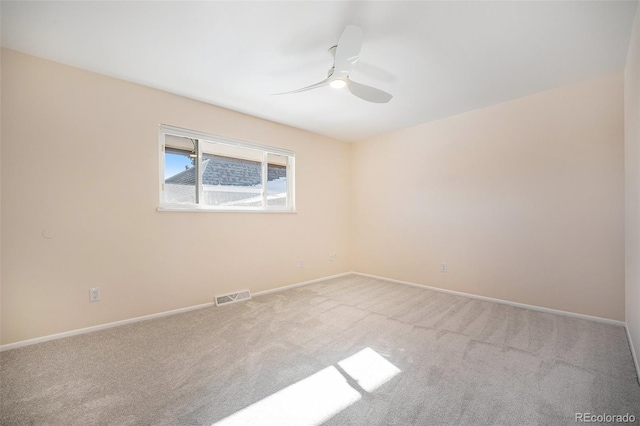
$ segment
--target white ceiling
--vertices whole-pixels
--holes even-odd
[[[2,45],[37,56],[175,93],[241,112],[343,140],[354,140],[438,119],[623,69],[637,2],[609,1],[454,2],[390,1],[347,2],[343,1],[175,2],[1,2]],[[270,94],[296,89],[323,80],[333,61],[327,50],[335,45],[347,24],[359,25],[365,33],[360,58],[350,78],[379,88],[395,95],[389,104],[370,104],[343,91],[327,87],[303,93],[275,96]]]

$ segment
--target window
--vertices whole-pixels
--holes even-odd
[[[283,149],[269,147],[173,127],[161,125],[159,141],[161,151],[160,184],[160,210],[246,211],[294,211],[294,153]]]

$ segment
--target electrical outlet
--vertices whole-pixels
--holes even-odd
[[[94,302],[99,301],[101,300],[100,287],[96,287],[94,288],[90,288],[90,302]]]
[[[447,272],[447,263],[445,262],[441,262],[440,271],[440,272],[445,273]]]
[[[329,255],[329,261],[333,261],[335,259],[335,255],[336,254],[332,253],[330,254]]]
[[[305,260],[301,259],[299,261],[298,267],[300,268],[304,268],[304,261]]]

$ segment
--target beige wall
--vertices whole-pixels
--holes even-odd
[[[625,170],[626,210],[626,275],[626,320],[630,336],[635,350],[640,352],[640,27],[640,7],[635,19],[627,60],[625,72]]]
[[[348,144],[159,91],[6,50],[2,58],[2,232],[2,344],[214,301],[214,295],[247,288],[254,292],[348,271],[349,148]],[[158,212],[158,124],[162,123],[293,150],[296,154],[297,214],[223,213],[178,213]],[[102,288],[102,302],[88,302],[88,288],[98,286]],[[54,239],[42,238],[45,229],[56,234]],[[335,251],[338,259],[329,263],[328,254]],[[298,259],[305,259],[305,268],[298,268]]]
[[[352,263],[354,271],[500,299],[624,321],[624,173],[623,74],[617,73],[594,80],[557,89],[431,123],[394,132],[355,144],[352,154],[353,198],[352,214],[353,238]],[[447,262],[449,272],[439,273],[440,262]]]

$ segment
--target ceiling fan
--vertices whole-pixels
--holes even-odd
[[[348,25],[343,32],[337,45],[330,48],[329,52],[334,58],[334,65],[329,69],[327,79],[312,85],[291,91],[277,94],[278,95],[298,93],[314,89],[321,87],[328,86],[338,89],[346,87],[352,94],[366,101],[377,103],[386,103],[390,101],[393,96],[379,89],[353,81],[348,77],[358,60],[362,42],[362,29],[353,25]]]

